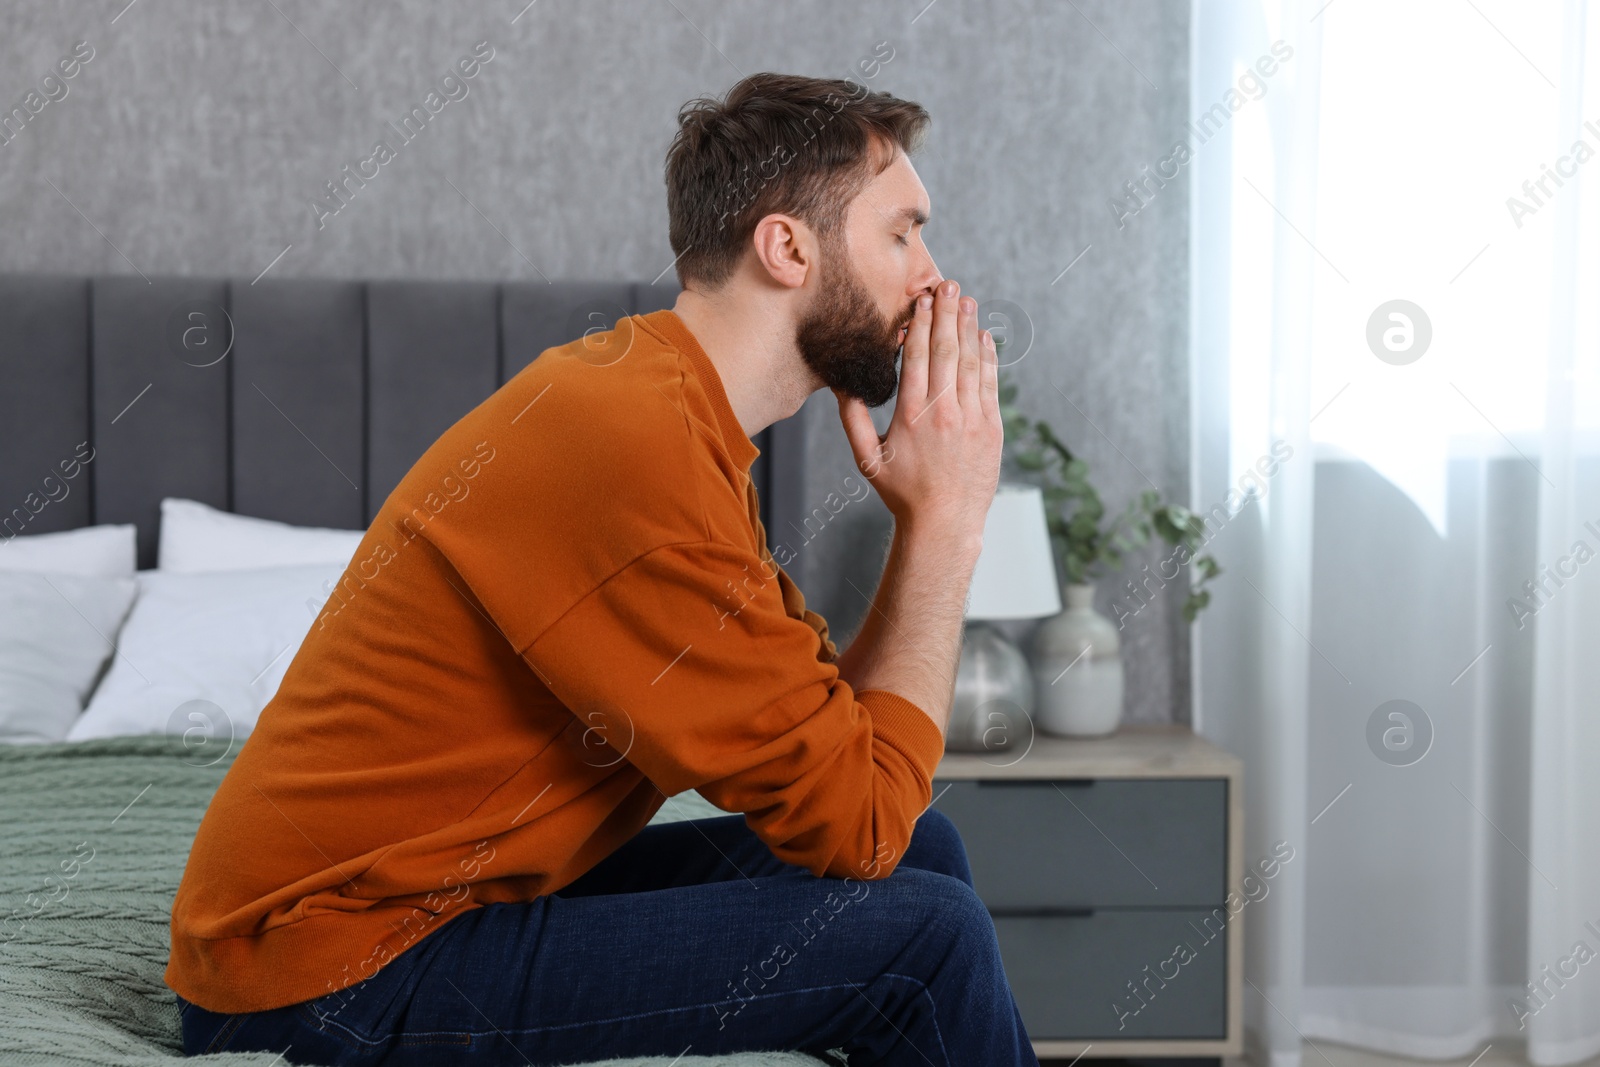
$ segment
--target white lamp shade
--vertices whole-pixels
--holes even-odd
[[[982,548],[972,580],[966,613],[966,618],[996,620],[1034,618],[1058,614],[1062,609],[1041,490],[1033,485],[1000,483],[986,516]]]

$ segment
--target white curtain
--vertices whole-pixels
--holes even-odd
[[[1224,568],[1195,630],[1195,728],[1246,760],[1246,864],[1268,857],[1279,841],[1295,848],[1264,899],[1246,909],[1245,1021],[1251,1054],[1276,1067],[1299,1067],[1304,1042],[1332,1041],[1428,1059],[1472,1056],[1487,1043],[1537,1064],[1569,1064],[1600,1053],[1600,5],[1574,0],[1194,0],[1191,123],[1168,168],[1187,168],[1191,195],[1193,504],[1211,515],[1208,549]]]

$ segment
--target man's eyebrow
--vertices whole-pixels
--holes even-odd
[[[912,223],[918,225],[926,224],[929,220],[929,215],[915,207],[903,207],[892,216],[896,221]]]

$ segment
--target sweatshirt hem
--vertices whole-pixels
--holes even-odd
[[[413,951],[457,917],[483,905],[474,902],[443,915],[398,950],[387,946],[397,939],[396,932],[375,941],[371,926],[352,919],[346,912],[313,917],[255,936],[212,940],[175,936],[163,979],[169,988],[189,1002],[214,1013],[243,1014],[292,1006],[339,992],[375,975],[405,954]]]

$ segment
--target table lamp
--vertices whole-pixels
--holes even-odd
[[[1022,652],[996,628],[984,620],[1028,619],[1058,614],[1062,608],[1041,490],[1033,485],[1000,483],[986,515],[981,553],[973,575],[965,613],[966,624],[946,742],[947,751],[984,752],[1004,750],[1031,737],[1035,694],[1032,672]]]

